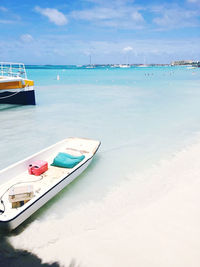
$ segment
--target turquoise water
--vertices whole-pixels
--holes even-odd
[[[184,67],[151,67],[143,68],[135,67],[124,69],[107,67],[90,69],[53,67],[49,69],[39,66],[35,68],[27,68],[28,77],[35,81],[36,98],[37,106],[19,106],[1,105],[0,110],[1,133],[0,150],[0,168],[3,168],[56,142],[70,136],[86,137],[101,140],[102,145],[92,165],[73,183],[28,220],[22,227],[34,235],[34,229],[30,227],[36,222],[40,226],[53,216],[57,218],[64,218],[63,207],[66,214],[89,202],[101,201],[106,195],[122,182],[130,178],[134,180],[135,174],[146,170],[163,160],[168,160],[179,151],[193,144],[200,131],[200,111],[199,107],[200,89],[200,69],[188,69]],[[137,192],[140,183],[138,182],[133,189],[133,192]],[[59,74],[60,80],[55,79]]]
[[[37,106],[16,106],[2,105],[0,112],[1,119],[0,168],[4,167],[36,152],[41,149],[69,136],[81,136],[101,140],[102,145],[96,160],[101,162],[96,165],[95,176],[110,176],[106,183],[102,182],[102,189],[112,186],[124,177],[125,173],[133,172],[147,168],[161,158],[167,157],[190,142],[200,130],[199,91],[200,69],[188,69],[184,67],[155,67],[143,68],[135,67],[127,69],[114,68],[76,69],[60,69],[60,67],[48,69],[38,67],[37,69],[27,69],[28,77],[35,81],[36,98]],[[95,183],[101,183],[97,178]],[[60,75],[60,80],[55,79]]]
[[[85,136],[102,140],[102,151],[106,151],[120,148],[132,150],[133,160],[125,163],[137,168],[138,155],[136,160],[135,154],[142,153],[140,165],[147,158],[152,158],[160,153],[164,153],[181,145],[199,130],[199,87],[200,73],[199,69],[191,70],[184,67],[159,67],[139,68],[135,67],[127,69],[104,68],[88,69],[27,69],[28,77],[35,81],[36,98],[37,106],[20,106],[14,107],[6,105],[1,105],[1,142],[0,167],[2,168],[38,150],[68,136]],[[60,81],[56,80],[57,75],[61,76]],[[124,158],[122,153],[121,159],[122,163]]]

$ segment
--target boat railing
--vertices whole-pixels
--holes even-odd
[[[4,62],[0,62],[0,76],[16,77],[20,77],[26,79],[27,79],[27,73],[26,75],[25,65],[22,63],[18,63]]]

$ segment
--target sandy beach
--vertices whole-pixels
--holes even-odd
[[[8,239],[15,248],[27,249],[41,257],[42,261],[50,263],[58,260],[62,265],[68,266],[72,260],[79,266],[106,266],[140,266],[144,267],[153,266],[161,266],[165,267],[174,266],[179,267],[195,266],[200,260],[199,252],[200,246],[199,238],[200,234],[199,228],[200,216],[199,208],[200,172],[200,165],[198,161],[200,154],[200,141],[196,140],[194,144],[173,156],[170,160],[162,161],[148,170],[134,175],[127,175],[126,180],[122,182],[106,195],[102,201],[85,203],[67,214],[61,219],[56,216],[42,222],[35,221],[19,235]]]

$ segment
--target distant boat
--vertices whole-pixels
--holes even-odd
[[[146,63],[146,58],[144,54],[143,63],[144,64],[139,64],[138,67],[149,67]]]
[[[57,143],[11,166],[1,171],[0,172],[0,181],[2,181],[6,176],[7,182],[1,185],[0,186],[0,227],[10,230],[14,229],[22,223],[49,200],[52,198],[67,185],[70,183],[88,167],[97,151],[100,145],[99,141],[88,139],[71,137]],[[60,161],[65,155],[65,161]],[[42,167],[41,163],[45,162]],[[30,174],[40,175],[36,176]],[[49,168],[46,166],[50,165]]]
[[[130,68],[131,66],[127,64],[120,64],[119,67],[122,68]]]
[[[92,64],[92,56],[93,55],[89,54],[89,65],[86,65],[87,70],[88,69],[92,69],[95,68],[95,65]]]
[[[15,104],[30,105],[34,105],[36,104],[35,100],[34,83],[32,80],[27,79],[27,76],[24,64],[22,63],[21,63],[0,62],[0,104]]]
[[[92,69],[96,67],[93,65],[89,65],[85,67],[88,69]]]
[[[138,65],[138,67],[148,67],[148,65],[146,64],[140,64],[142,65]]]
[[[113,64],[109,66],[112,68],[119,68],[119,64]]]

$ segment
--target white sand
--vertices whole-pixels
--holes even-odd
[[[200,266],[200,187],[200,142],[173,156],[171,160],[161,162],[146,172],[135,175],[125,174],[127,179],[106,196],[101,202],[85,203],[66,215],[62,218],[49,217],[42,221],[35,221],[31,224],[18,236],[13,236],[9,240],[15,248],[27,249],[42,258],[43,262],[58,261],[67,267],[73,258],[78,265],[90,267],[120,267],[124,266],[129,267],[195,267]]]

